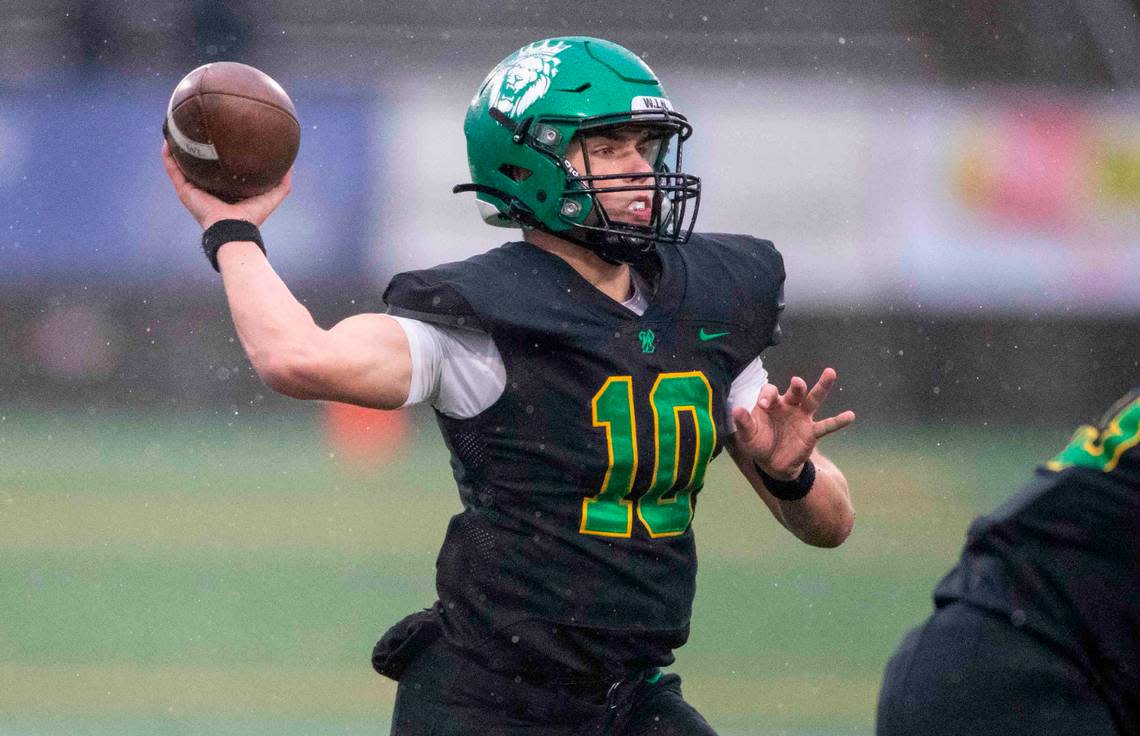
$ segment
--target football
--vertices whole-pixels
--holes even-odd
[[[279,83],[257,68],[234,62],[214,62],[194,69],[181,80],[170,97],[163,127],[163,132],[175,161],[186,178],[197,186],[228,202],[233,202],[265,192],[281,181],[295,160],[300,142],[300,126],[293,102]]]

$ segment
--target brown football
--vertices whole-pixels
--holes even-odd
[[[235,62],[215,62],[197,68],[183,78],[174,90],[168,105],[163,131],[174,158],[184,175],[194,184],[229,202],[233,202],[265,192],[281,181],[295,160],[300,141],[300,128],[294,104],[279,83],[256,68]]]

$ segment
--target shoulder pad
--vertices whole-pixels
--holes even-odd
[[[551,316],[552,305],[560,294],[557,283],[558,269],[553,266],[551,257],[521,243],[510,243],[459,262],[448,263],[429,269],[402,273],[394,276],[384,294],[389,313],[445,325],[479,329],[493,334],[499,331],[532,328],[546,328],[555,317]]]
[[[779,318],[784,306],[783,288],[785,277],[783,259],[771,241],[744,235],[713,233],[693,234],[688,244],[679,249],[687,264],[690,298],[701,309],[720,315],[725,322],[747,326],[752,339],[753,356],[781,340]]]
[[[737,278],[744,276],[754,280],[775,281],[782,284],[785,275],[782,257],[771,241],[746,235],[718,233],[702,233],[693,235],[685,250],[707,261],[712,260],[732,271]]]
[[[459,284],[459,262],[428,269],[399,273],[391,279],[383,295],[388,313],[446,326],[480,329],[481,325],[475,309],[464,295]]]

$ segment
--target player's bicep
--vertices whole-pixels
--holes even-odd
[[[398,408],[406,402],[411,382],[412,364],[408,338],[403,328],[392,317],[382,314],[366,313],[347,318],[328,330],[323,330],[308,350],[296,373],[296,388],[300,398],[330,400],[383,409]]]

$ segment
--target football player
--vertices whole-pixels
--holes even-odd
[[[1140,386],[1121,399],[1096,426],[1081,427],[1065,450],[1038,470],[1033,480],[994,512],[972,523],[959,564],[935,587],[935,612],[918,628],[908,634],[888,664],[879,701],[877,729],[879,736],[970,734],[976,736],[1140,735],[1140,446]]]
[[[688,637],[697,559],[691,524],[708,463],[725,448],[777,520],[809,545],[836,547],[850,534],[854,516],[844,475],[817,449],[818,440],[855,420],[850,410],[828,418],[815,417],[837,378],[829,367],[811,388],[797,376],[783,393],[769,382],[759,354],[778,340],[784,268],[772,243],[743,235],[692,234],[701,181],[682,169],[682,148],[693,127],[674,107],[653,72],[630,51],[604,40],[571,36],[532,43],[509,56],[486,77],[469,107],[465,125],[472,182],[455,190],[473,192],[486,223],[523,229],[522,238],[470,259],[395,276],[384,293],[389,313],[356,315],[324,331],[269,266],[257,227],[288,193],[289,181],[266,194],[230,206],[191,186],[165,157],[179,196],[204,228],[203,247],[221,272],[240,340],[267,385],[290,396],[389,408],[430,401],[447,444],[464,509],[450,523],[437,563],[437,604],[394,625],[374,649],[374,668],[400,681],[392,727],[393,734],[582,733],[714,733],[701,716],[682,699],[678,676],[661,672]]]

